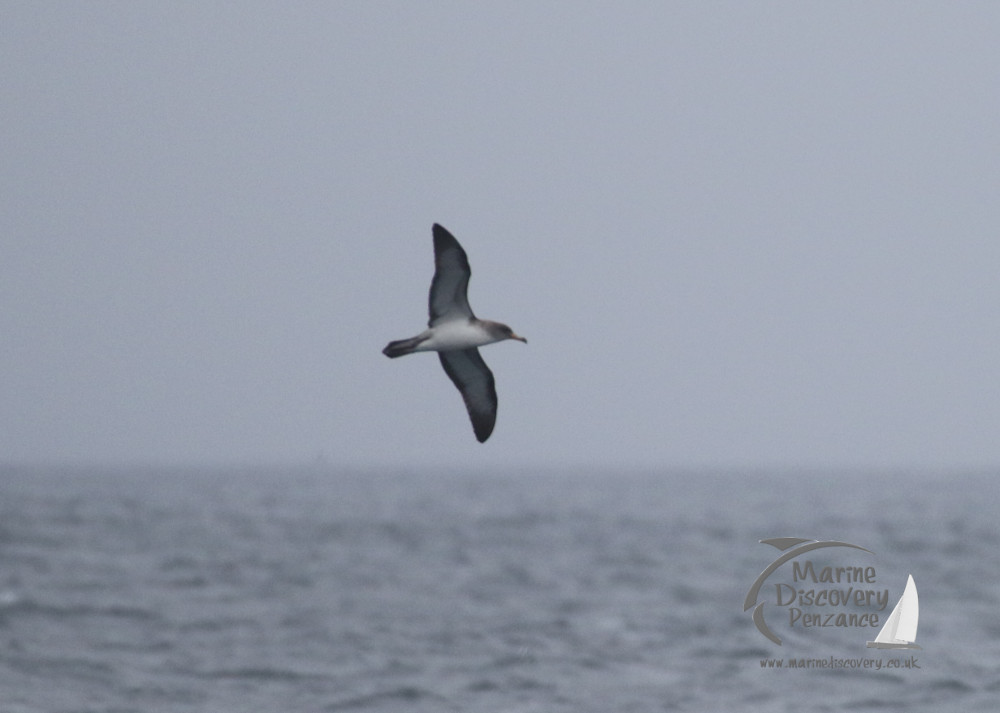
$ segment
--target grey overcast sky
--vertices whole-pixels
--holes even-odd
[[[0,10],[0,230],[0,462],[305,463],[317,458],[355,466],[419,466],[986,467],[1000,464],[1000,4],[991,2],[225,3],[201,2],[3,3]],[[464,245],[473,268],[469,299],[478,316],[506,322],[529,339],[485,348],[501,396],[497,429],[485,446],[476,443],[460,398],[431,353],[390,361],[379,353],[387,341],[413,335],[425,326],[434,221],[447,226]]]

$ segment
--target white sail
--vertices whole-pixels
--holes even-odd
[[[919,616],[919,604],[917,591],[912,575],[908,575],[907,582],[902,595],[894,608],[885,624],[874,641],[867,642],[867,647],[878,648],[921,648],[915,643]]]
[[[911,642],[915,641],[918,627],[919,611],[918,595],[912,575],[909,575],[904,591],[896,607],[899,612],[898,624],[895,633],[895,638],[900,641]]]

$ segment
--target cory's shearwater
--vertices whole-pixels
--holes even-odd
[[[477,440],[484,443],[493,431],[497,409],[497,397],[493,375],[479,354],[478,347],[509,339],[528,343],[526,339],[515,334],[509,326],[497,322],[477,319],[468,304],[467,289],[471,272],[465,251],[451,233],[437,223],[433,225],[435,272],[429,292],[429,328],[415,337],[390,342],[383,351],[386,356],[393,358],[420,351],[437,351],[444,370],[461,393],[468,411]]]

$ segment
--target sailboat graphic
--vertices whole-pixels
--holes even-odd
[[[907,583],[900,598],[885,624],[874,641],[867,641],[867,647],[885,649],[922,649],[915,643],[919,614],[919,606],[917,590],[912,575],[908,575]]]

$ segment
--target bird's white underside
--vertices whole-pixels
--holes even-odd
[[[421,338],[426,337],[413,351],[442,351],[463,350],[486,345],[502,340],[476,324],[470,324],[465,318],[439,323],[419,335]]]

